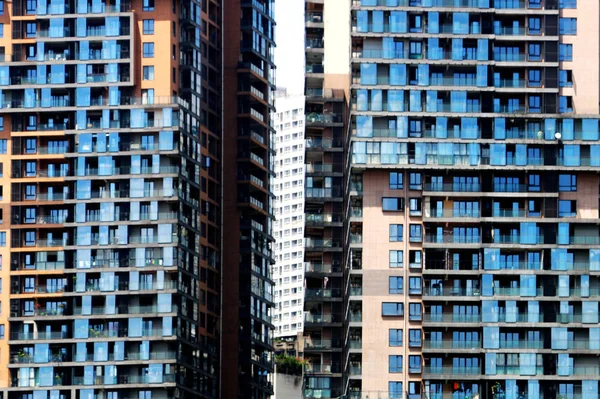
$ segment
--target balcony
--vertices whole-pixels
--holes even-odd
[[[423,290],[423,296],[455,296],[480,297],[480,289],[471,288],[467,289],[463,288],[437,287],[425,287]]]
[[[312,137],[308,137],[305,141],[306,147],[308,150],[313,149],[318,150],[322,150],[336,148],[341,148],[342,144],[341,140],[332,139],[330,138]]]
[[[349,312],[348,317],[348,321],[351,322],[362,322],[362,312]]]
[[[426,210],[425,215],[426,218],[481,218],[479,210],[470,210],[472,211],[466,210],[433,208],[429,210]]]
[[[315,339],[305,338],[304,343],[304,348],[307,350],[317,350],[326,349],[341,348],[341,340],[337,339],[336,340],[326,339]]]
[[[315,163],[310,163],[306,164],[306,172],[309,173],[329,173],[333,172],[333,167],[335,166],[331,164]]]
[[[341,299],[341,289],[313,289],[307,288],[309,289],[305,289],[305,300],[323,299],[330,298],[337,299]]]
[[[342,247],[342,240],[330,239],[306,238],[305,239],[305,248],[310,249],[315,249],[319,248],[326,249],[334,249],[332,248],[341,249]]]
[[[339,124],[343,124],[342,116],[338,114],[332,113],[321,113],[314,112],[306,114],[306,125],[322,125]]]
[[[315,38],[306,38],[305,43],[305,48],[308,49],[318,49],[323,50],[324,48],[324,43],[323,39]]]
[[[440,378],[439,375],[448,375],[465,376],[480,377],[481,373],[481,367],[437,367],[425,366],[423,369],[423,374],[435,375],[438,377],[428,377],[431,378]]]
[[[441,313],[425,313],[423,316],[423,321],[433,323],[481,323],[481,316],[477,314],[463,314]]]
[[[323,23],[323,13],[321,12],[307,12],[305,15],[305,22],[314,23]]]
[[[362,234],[350,234],[349,239],[350,244],[362,244],[363,240],[363,238]]]
[[[347,347],[350,349],[362,349],[362,340],[359,338],[351,338],[347,343]]]
[[[341,273],[341,266],[329,263],[311,262],[305,262],[305,273]]]
[[[305,365],[305,374],[326,374],[341,373],[341,367],[339,363],[325,364],[315,364],[309,363]]]
[[[305,312],[304,315],[304,319],[305,323],[324,324],[339,322],[338,317],[332,314],[328,314],[312,313]]]
[[[455,341],[451,340],[432,341],[427,340],[423,340],[423,349],[460,349],[477,350],[482,348],[481,345],[482,344],[480,340]]]
[[[331,199],[334,197],[338,197],[338,198],[342,196],[342,190],[340,187],[328,188],[320,188],[308,187],[305,189],[306,197],[311,198],[324,198]]]

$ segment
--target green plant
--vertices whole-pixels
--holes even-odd
[[[277,371],[284,374],[293,375],[302,375],[302,371],[306,361],[297,358],[292,356],[288,356],[284,354],[280,354],[275,356],[275,362],[277,366]]]

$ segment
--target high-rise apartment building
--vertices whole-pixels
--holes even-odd
[[[339,8],[323,14],[325,34],[331,20],[351,21],[351,100],[349,174],[344,196],[348,214],[344,247],[342,386],[333,372],[316,380],[306,379],[305,397],[394,398],[483,398],[598,398],[600,339],[598,312],[600,277],[599,187],[600,11],[597,0],[353,0],[348,17]],[[307,30],[307,54],[315,51]],[[332,350],[319,352],[321,359],[336,353]],[[308,67],[307,82],[314,78]]]
[[[347,309],[343,299],[344,227],[344,203],[345,171],[344,150],[348,116],[347,107],[349,84],[349,55],[350,3],[345,0],[310,0],[305,3],[305,27],[306,45],[305,54],[306,72],[305,79],[306,107],[305,136],[306,140],[305,217],[305,243],[304,358],[307,362],[304,377],[304,392],[306,397],[331,397],[342,393],[342,368],[344,357],[342,344],[345,340],[342,327]]]
[[[275,282],[274,295],[273,323],[275,327],[274,337],[294,337],[303,330],[304,276],[304,227],[305,223],[304,210],[305,149],[304,130],[305,116],[304,112],[305,100],[304,96],[293,96],[278,92],[279,96],[275,100],[276,113],[272,114],[272,123],[276,132],[274,146],[276,153],[274,160],[275,179],[273,179],[274,209],[275,218],[273,232],[275,243],[274,254],[276,262],[273,266],[272,278]],[[318,219],[323,219],[324,215],[314,215]],[[305,222],[310,224],[316,220],[312,219]]]
[[[0,87],[0,150],[3,222],[0,226],[0,255],[5,262],[0,275],[4,284],[0,325],[1,389],[7,398],[105,399],[110,398],[229,398],[240,397],[265,398],[248,387],[246,364],[260,363],[260,390],[268,390],[269,346],[256,350],[245,321],[252,317],[269,318],[269,306],[251,308],[250,275],[261,262],[253,263],[249,241],[250,229],[262,230],[268,245],[270,226],[266,216],[246,225],[253,210],[239,206],[240,226],[222,225],[222,209],[238,198],[230,188],[243,180],[222,170],[244,156],[227,152],[238,141],[261,148],[256,152],[268,166],[269,139],[269,63],[246,58],[249,51],[267,57],[265,42],[248,40],[253,25],[271,39],[271,3],[259,0],[235,2],[183,0],[0,0]],[[238,31],[228,56],[235,51],[248,67],[233,82],[223,81],[223,30]],[[242,138],[242,130],[229,130],[223,136],[222,127],[256,115],[244,115],[250,96],[268,104],[259,109],[267,125]],[[229,347],[222,333],[228,331],[222,313],[223,294],[240,300],[235,313],[226,319],[249,339]],[[239,355],[241,364],[225,370],[225,352]],[[262,184],[246,181],[261,190],[268,186],[268,173],[258,174]],[[242,249],[224,265],[221,251],[234,253],[238,243]],[[234,278],[241,270],[249,276],[243,286]],[[224,99],[231,101],[222,114]]]
[[[274,0],[223,0],[225,21],[223,35],[224,106],[223,115],[223,238],[222,357],[222,398],[267,399],[274,391],[269,375],[273,370],[272,313],[274,284],[270,274],[274,260],[272,252],[273,196],[270,183],[273,176],[274,130],[271,125],[270,113],[274,111],[275,68],[274,63]]]

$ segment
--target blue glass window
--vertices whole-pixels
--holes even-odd
[[[572,103],[572,97],[568,96],[559,96],[559,112],[562,113],[571,113],[573,112]]]
[[[401,355],[390,355],[389,358],[389,373],[402,373],[403,367],[403,360]]]
[[[154,20],[152,19],[147,19],[143,20],[143,34],[146,35],[153,35],[154,33]]]
[[[419,329],[409,329],[409,347],[421,347],[422,345],[422,331]]]
[[[389,346],[395,347],[399,347],[403,346],[403,330],[401,329],[389,329]]]
[[[409,233],[409,241],[412,242],[422,242],[422,225],[418,224],[410,224]]]
[[[559,0],[559,8],[564,9],[576,9],[577,7],[577,0]]]
[[[564,35],[576,35],[577,33],[577,19],[575,18],[560,18],[559,21],[559,34]]]
[[[143,5],[142,10],[145,11],[154,11],[155,7],[155,0],[143,0]]]
[[[421,321],[422,317],[422,304],[420,303],[410,303],[409,306],[409,320],[412,321]]]
[[[383,211],[403,211],[404,209],[404,198],[390,197],[384,197],[382,200],[382,205]]]
[[[388,383],[389,391],[389,398],[392,399],[401,399],[403,394],[402,382],[397,382],[391,381]]]
[[[573,174],[560,174],[559,177],[559,191],[564,192],[572,192],[570,191],[576,192],[577,190],[577,175]]]
[[[373,64],[361,63],[360,80],[361,85],[377,85],[377,65]]]
[[[392,242],[402,242],[403,240],[403,225],[401,224],[390,224],[389,229],[389,241]]]
[[[410,173],[409,178],[409,189],[412,190],[421,190],[422,188],[422,175],[419,173]]]
[[[571,44],[559,44],[559,60],[562,61],[572,61],[573,59],[573,45]]]
[[[528,33],[531,34],[536,35],[541,34],[541,18],[537,17],[530,17],[528,20]]]
[[[561,70],[563,69],[559,70],[559,86],[562,87],[571,87],[573,86],[572,75],[572,71],[568,70]]]
[[[536,113],[542,112],[541,111],[541,96],[537,96],[531,95],[529,98],[529,112]]]
[[[595,141],[599,140],[600,136],[598,124],[598,119],[582,119],[582,140],[588,140]]]
[[[390,250],[389,253],[389,267],[392,268],[402,268],[403,266],[403,251],[401,250]]]
[[[403,294],[403,277],[391,276],[389,278],[389,294]]]
[[[529,72],[529,86],[534,87],[540,87],[541,85],[541,77],[542,73],[540,69],[530,69]]]
[[[530,62],[531,61],[541,61],[541,44],[537,43],[530,43],[529,46],[529,50],[528,54]]]
[[[143,43],[143,57],[146,58],[153,58],[154,56],[154,43],[152,42],[146,42],[148,43]]]
[[[388,302],[383,302],[382,305],[382,316],[403,316],[404,303]]]
[[[453,34],[469,34],[469,13],[455,12],[453,15]]]
[[[396,190],[403,189],[403,176],[402,172],[390,172],[389,175],[389,188],[392,190]]]

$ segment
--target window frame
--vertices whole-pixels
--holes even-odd
[[[155,31],[155,20],[153,19],[144,19],[142,24],[143,30],[143,35],[154,35]]]
[[[421,321],[423,317],[423,307],[421,303],[411,302],[409,304],[409,321]],[[413,310],[417,310],[418,308],[419,313],[413,313]]]
[[[147,12],[156,10],[155,9],[155,0],[143,0],[142,3],[142,11]]]
[[[385,317],[403,317],[404,315],[404,303],[402,302],[382,302],[382,316]],[[396,307],[395,308],[395,312],[391,313],[386,311],[386,304],[389,309],[392,306]]]
[[[389,329],[388,338],[388,345],[391,347],[403,347],[403,329],[399,329],[393,328],[394,329]],[[396,338],[395,340],[391,339],[393,334],[395,334]]]
[[[399,269],[403,268],[403,250],[389,250],[389,268],[395,268],[393,269],[399,268]],[[393,255],[392,256],[393,252],[395,254],[396,260],[395,262],[392,261]]]
[[[389,172],[389,189],[392,190],[401,190],[404,188],[403,185],[403,173],[401,172]]]
[[[401,224],[390,224],[389,227],[389,242],[403,242],[403,225]]]
[[[420,224],[410,224],[409,227],[409,242],[417,243],[423,241],[423,226]],[[416,234],[417,232],[418,230],[418,235]]]
[[[404,210],[404,198],[402,197],[382,197],[382,211],[385,212],[403,212]]]
[[[388,291],[389,294],[396,294],[400,295],[403,294],[403,277],[401,276],[389,276]]]
[[[155,54],[155,46],[154,42],[144,42],[143,45],[143,58],[154,58]]]
[[[423,337],[422,330],[420,329],[409,329],[409,348],[418,348],[422,347]],[[413,338],[416,338],[414,334],[418,333],[418,340],[413,340]]]
[[[388,355],[388,372],[391,373],[403,373],[403,355]]]

